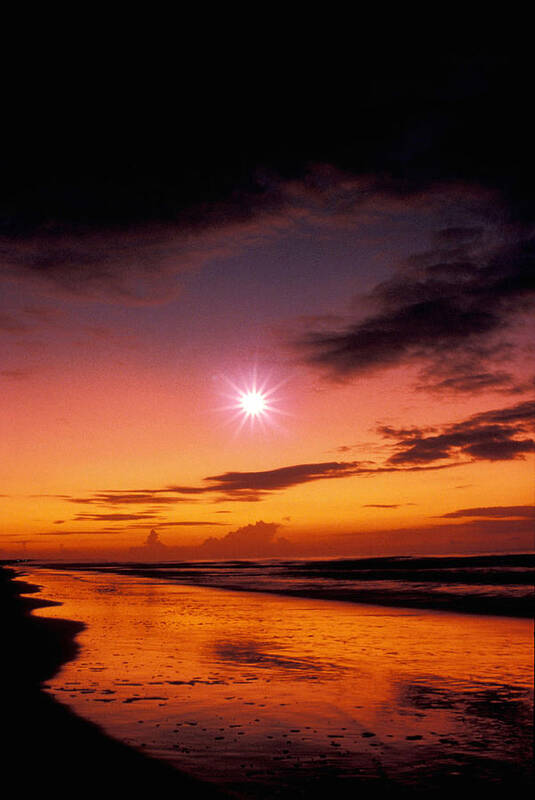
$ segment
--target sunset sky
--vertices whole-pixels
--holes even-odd
[[[104,99],[87,78],[76,95],[36,85],[4,132],[0,244],[1,556],[125,558],[155,530],[161,543],[190,557],[337,556],[533,550],[534,385],[532,135],[525,120],[522,66],[507,59],[445,55],[426,67],[408,61],[392,66],[356,65],[350,96],[340,84],[335,92],[311,74],[281,91],[274,78],[259,77],[253,94],[227,76],[191,96],[182,89],[175,100],[134,80],[108,89]],[[256,418],[246,418],[235,405],[255,384],[270,406]]]

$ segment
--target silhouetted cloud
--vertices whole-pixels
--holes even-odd
[[[507,424],[518,423],[532,429],[535,424],[535,401],[530,400],[499,409],[495,409],[473,415],[469,420],[472,424],[489,423],[502,423]]]
[[[524,435],[535,426],[535,401],[526,401],[505,408],[495,409],[473,415],[465,420],[438,427],[407,426],[399,428],[381,424],[378,429],[395,451],[381,463],[366,461],[320,462],[297,464],[260,471],[229,471],[205,477],[203,485],[193,486],[177,484],[154,489],[104,490],[85,498],[60,496],[74,503],[107,507],[137,505],[154,506],[196,502],[205,496],[214,503],[241,502],[259,502],[274,493],[319,480],[332,480],[401,472],[437,471],[451,468],[478,460],[499,461],[519,459],[535,451],[535,440]],[[159,520],[159,508],[149,508],[139,513],[91,513],[77,515],[76,520]],[[369,504],[364,507],[395,508],[400,504]],[[218,523],[174,523],[161,521],[161,525],[212,524]]]
[[[508,373],[481,368],[506,352],[506,344],[497,335],[508,329],[518,313],[532,306],[535,299],[535,240],[519,231],[510,231],[496,242],[497,232],[490,227],[483,238],[480,229],[469,230],[449,229],[439,232],[435,247],[428,252],[416,255],[406,261],[395,276],[377,286],[368,298],[370,305],[378,309],[375,313],[337,330],[311,330],[294,343],[308,364],[324,368],[333,379],[355,376],[403,364],[420,364],[422,368],[420,387],[472,392],[492,388],[514,390],[514,380]]]
[[[143,505],[171,505],[178,502],[197,502],[197,495],[213,495],[212,502],[259,502],[267,495],[273,492],[317,480],[341,478],[370,471],[365,462],[363,467],[359,462],[321,462],[293,465],[264,471],[242,472],[228,472],[204,478],[205,485],[197,486],[175,485],[154,489],[98,492],[88,497],[64,497],[71,503],[102,506]],[[100,513],[79,515],[75,519],[85,519],[156,518],[153,513],[144,512],[140,514],[117,514]]]
[[[173,496],[168,499],[191,503],[190,495],[214,495],[211,501],[215,503],[230,502],[259,502],[272,493],[318,480],[326,480],[341,479],[359,475],[370,475],[384,473],[445,470],[456,464],[422,466],[418,465],[401,466],[389,465],[375,465],[367,462],[323,462],[311,464],[300,464],[263,471],[253,472],[229,472],[205,478],[206,486],[196,486],[172,485],[150,491],[148,502],[152,503],[152,496],[158,497],[162,494]],[[118,518],[122,515],[105,514],[79,515],[76,519],[115,517]],[[92,497],[87,498],[68,498],[71,502],[92,504],[100,501]],[[126,497],[126,504],[137,502],[130,498],[136,493],[131,491],[117,495]],[[152,513],[127,516],[153,519]],[[139,496],[147,496],[147,490],[141,490]],[[185,494],[184,498],[174,496]],[[215,513],[231,513],[223,511]]]
[[[259,208],[259,201],[245,214],[228,209],[226,216],[222,208],[205,210],[204,218],[193,225],[186,219],[164,224],[140,222],[133,227],[91,229],[78,225],[76,230],[61,227],[30,231],[24,238],[0,236],[0,272],[11,280],[30,281],[33,286],[57,293],[130,305],[167,302],[181,290],[180,276],[199,268],[212,259],[239,252],[253,236],[268,237],[280,228],[291,225],[291,219],[280,212],[281,198],[272,204],[279,207],[279,211]],[[0,317],[0,329],[15,333],[26,329],[25,322],[7,314]]]
[[[365,504],[361,507],[366,508],[391,509],[396,509],[400,507],[400,504]]]
[[[417,388],[444,393],[463,393],[467,394],[490,390],[496,391],[505,394],[519,394],[526,390],[527,386],[518,384],[510,373],[500,371],[496,372],[488,372],[470,373],[453,376],[440,380],[424,382]]]
[[[258,502],[271,492],[317,480],[340,478],[356,474],[360,471],[359,462],[321,462],[315,463],[300,464],[263,471],[241,472],[228,472],[204,478],[207,485],[198,487],[179,486],[170,486],[161,491],[175,492],[179,494],[216,494],[216,502],[238,501],[251,502]]]
[[[205,479],[213,484],[212,489],[216,488],[228,492],[245,491],[250,490],[257,491],[281,489],[316,480],[336,478],[353,474],[359,469],[359,462],[326,462],[301,464],[264,471],[252,472],[228,472],[213,476],[209,476]]]
[[[280,526],[276,523],[266,523],[258,520],[254,525],[248,525],[230,532],[221,538],[209,537],[198,548],[201,557],[210,558],[255,558],[268,557],[275,554],[282,554],[285,550],[290,548],[290,543],[284,538],[275,536]]]
[[[441,518],[458,518],[475,517],[487,519],[504,518],[524,518],[529,519],[535,517],[535,506],[520,505],[518,506],[502,506],[471,508],[461,509],[443,514],[442,513]]]
[[[495,461],[516,459],[535,451],[535,441],[522,435],[532,429],[535,417],[535,402],[526,401],[510,407],[489,411],[474,415],[463,421],[434,429],[426,428],[394,429],[388,426],[378,428],[386,438],[398,439],[395,445],[397,451],[387,459],[387,464],[393,465],[426,464],[445,459],[469,458],[473,460],[482,460]]]
[[[327,227],[352,226],[366,220],[370,212],[388,214],[400,211],[400,197],[420,208],[422,198],[410,187],[401,187],[397,181],[366,174],[353,175],[328,165],[309,165],[296,178],[289,179],[273,173],[269,178],[251,174],[249,187],[242,187],[240,193],[209,202],[193,204],[186,211],[162,220],[138,219],[129,224],[106,225],[70,219],[64,223],[28,224],[23,233],[11,233],[9,223],[0,233],[0,272],[10,280],[23,281],[52,292],[130,305],[167,302],[181,289],[180,276],[198,269],[214,259],[238,254],[255,242],[266,242],[280,235],[302,230],[303,224]],[[34,322],[35,310],[28,307],[27,316],[7,314],[0,318],[0,327],[11,332],[21,332],[27,328],[27,322]],[[429,204],[436,203],[436,198],[429,197]]]
[[[80,504],[110,506],[121,505],[174,504],[180,502],[180,498],[164,496],[157,491],[142,490],[136,490],[129,492],[99,492],[87,498],[79,497],[70,497],[69,502]]]
[[[75,517],[75,521],[125,521],[149,519],[157,519],[159,515],[148,513],[129,514],[121,513],[97,513],[91,514],[80,514]]]
[[[65,537],[74,536],[99,535],[120,534],[125,533],[126,529],[116,527],[110,528],[103,528],[88,530],[81,530],[63,529],[59,530],[38,532],[36,536],[60,536]]]
[[[161,521],[150,515],[87,515],[82,518],[78,517],[73,521],[104,521],[126,523],[112,527],[106,527],[88,530],[70,529],[57,529],[53,531],[46,531],[35,534],[41,536],[67,536],[117,534],[125,534],[132,531],[142,530],[146,531],[149,527],[157,530],[190,527],[228,527],[230,523],[226,523],[215,521],[191,520],[169,521]],[[67,521],[59,521],[55,524]],[[142,522],[138,519],[147,520]]]
[[[179,521],[150,522],[150,527],[156,529],[180,527],[199,527],[206,526],[210,527],[215,526],[222,526],[227,527],[232,523],[226,523],[215,521],[191,520],[183,520]],[[141,524],[127,525],[128,529],[146,529],[149,525],[145,523]]]
[[[500,52],[467,55],[452,53],[396,55],[377,61],[371,71],[366,57],[356,64],[354,54],[345,81],[342,69],[328,82],[329,92],[317,88],[325,83],[325,64],[319,75],[300,80],[297,94],[294,80],[273,84],[273,76],[254,93],[242,93],[234,80],[232,93],[203,86],[202,105],[181,93],[179,116],[169,98],[176,87],[168,87],[160,74],[145,98],[137,91],[122,103],[100,91],[90,114],[83,91],[78,101],[56,86],[55,94],[25,95],[25,109],[4,107],[7,124],[1,153],[3,182],[0,261],[15,276],[31,276],[78,294],[136,299],[169,291],[169,278],[198,263],[199,231],[228,229],[227,245],[240,226],[267,212],[280,211],[281,221],[287,209],[274,183],[300,184],[312,165],[328,164],[350,178],[384,185],[393,197],[420,197],[432,187],[452,182],[500,191],[510,219],[530,219],[532,196],[532,135],[526,119],[520,116],[527,106],[529,69]],[[457,224],[442,235],[443,244],[466,241],[466,231]],[[224,117],[226,122],[214,134],[214,120]],[[47,119],[36,135],[35,119]],[[197,239],[190,247],[183,234]],[[271,105],[278,113],[265,113]]]
[[[280,523],[267,523],[263,521],[258,521],[254,524],[250,524],[239,528],[219,538],[213,537],[208,538],[198,545],[173,545],[162,542],[159,537],[159,532],[164,525],[151,525],[152,529],[143,545],[130,548],[130,555],[137,560],[174,559],[226,559],[249,558],[267,558],[292,552],[292,545],[283,537],[278,537],[277,532],[280,527]],[[170,522],[169,527],[174,525]]]

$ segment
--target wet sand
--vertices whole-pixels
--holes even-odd
[[[89,793],[97,792],[103,797],[152,795],[156,791],[173,792],[173,796],[184,798],[203,797],[223,800],[229,796],[210,784],[193,779],[164,762],[150,758],[105,735],[98,726],[79,717],[42,690],[40,685],[54,676],[63,663],[76,656],[78,649],[75,639],[84,626],[78,622],[58,619],[38,618],[29,614],[33,609],[46,607],[46,601],[19,595],[38,591],[38,587],[19,581],[13,582],[14,571],[3,566],[0,570],[0,601],[2,609],[3,653],[1,661],[3,697],[2,702],[2,722],[5,737],[3,747],[3,782],[17,787],[9,790],[25,797],[38,797],[49,791],[53,797],[71,798],[80,792]]]
[[[428,652],[405,681],[394,683],[395,695],[389,694],[391,668],[414,659],[413,634],[404,637],[411,652],[383,653],[382,634],[397,648],[392,630],[424,625],[437,643],[437,614],[364,609],[358,614],[366,648],[376,648],[371,679],[351,671],[351,651],[342,670],[324,649],[325,627],[305,631],[310,642],[298,641],[293,653],[288,639],[280,639],[289,624],[292,641],[299,640],[302,616],[313,608],[316,621],[333,605],[340,607],[335,615],[346,626],[354,624],[352,605],[252,596],[248,604],[237,594],[210,589],[170,586],[153,580],[95,575],[60,576],[52,574],[48,592],[66,604],[47,613],[89,620],[88,630],[61,620],[32,620],[64,629],[57,638],[72,649],[62,657],[75,657],[71,637],[78,632],[85,652],[46,685],[86,717],[110,722],[106,730],[197,775],[209,772],[223,785],[239,760],[240,780],[227,782],[236,797],[285,797],[316,798],[334,790],[339,797],[370,796],[378,792],[398,796],[442,796],[465,788],[498,797],[505,791],[526,792],[530,782],[528,753],[520,748],[526,737],[526,700],[519,688],[522,676],[512,677],[518,658],[503,647],[498,658],[479,668],[495,624],[487,617],[480,622],[483,639],[478,643],[476,620],[453,620],[462,638],[472,626],[466,649],[477,652],[474,663],[479,679],[466,687],[466,671],[456,669],[458,648],[449,646],[449,663],[440,665],[449,681],[441,684],[428,672],[435,653]],[[109,770],[101,742],[78,754],[72,775],[96,763],[102,780]],[[251,603],[253,619],[265,618],[267,641],[258,623],[244,641],[239,617]],[[340,695],[335,714],[320,707],[322,695],[334,691]],[[497,620],[505,643],[510,625],[527,626],[529,622]],[[125,614],[123,600],[133,587],[132,606],[139,600],[143,605]],[[123,790],[121,773],[113,756],[112,778]],[[61,717],[35,727],[63,728]],[[512,675],[509,687],[494,671]],[[361,696],[346,707],[350,693]],[[224,636],[213,648],[214,633]],[[136,791],[141,784],[135,776],[131,784]],[[106,739],[98,730],[88,726],[99,738]],[[138,756],[143,765],[156,763]],[[33,582],[39,582],[39,570],[34,571]],[[218,606],[225,619],[216,620]],[[349,641],[357,638],[348,628]]]

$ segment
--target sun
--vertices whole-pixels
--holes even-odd
[[[265,413],[268,410],[267,395],[255,389],[244,392],[240,392],[239,399],[239,404],[243,412],[248,416],[253,417],[257,417]]]
[[[251,430],[256,428],[265,429],[265,426],[280,428],[273,417],[288,414],[278,407],[277,391],[286,380],[282,381],[275,385],[270,384],[269,376],[265,376],[263,380],[259,379],[255,369],[249,379],[244,379],[238,384],[225,377],[225,381],[230,389],[231,393],[224,392],[230,403],[219,408],[234,412],[229,422],[238,422],[238,432],[247,423]]]

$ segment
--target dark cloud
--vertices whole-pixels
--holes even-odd
[[[506,518],[524,518],[529,519],[535,517],[535,506],[503,506],[485,507],[461,509],[441,515],[442,518],[459,518],[474,517],[487,519]]]
[[[99,492],[87,498],[75,497],[68,498],[69,502],[80,504],[104,506],[127,505],[141,505],[174,504],[180,502],[180,498],[174,497],[164,496],[157,491],[152,491],[136,490],[129,492]]]
[[[505,460],[513,460],[535,451],[535,441],[522,435],[533,429],[535,416],[535,402],[527,401],[510,407],[489,411],[474,415],[464,421],[447,425],[440,429],[402,429],[396,430],[388,426],[383,426],[379,429],[386,437],[396,439],[396,452],[388,458],[387,465],[429,464],[444,459],[463,459],[496,461]]]
[[[216,503],[231,502],[260,502],[271,493],[318,480],[341,479],[354,476],[396,472],[441,470],[449,468],[455,464],[421,466],[417,465],[400,466],[388,464],[376,466],[368,462],[322,462],[310,464],[300,464],[263,471],[253,472],[229,472],[205,478],[206,486],[189,486],[179,485],[150,490],[150,494],[145,490],[140,490],[140,497],[148,496],[151,502],[162,493],[180,495],[185,494],[185,498],[178,497],[169,499],[179,502],[196,502],[190,500],[190,495],[214,495],[211,501]],[[105,514],[80,514],[76,519],[96,519],[128,517],[153,519],[152,512],[137,515]],[[68,498],[71,502],[92,504],[99,501],[100,494],[87,498]],[[126,496],[126,504],[135,503],[135,492],[117,493]],[[215,513],[231,513],[225,511]]]
[[[200,268],[212,259],[237,254],[254,242],[263,242],[295,230],[302,232],[302,224],[335,228],[366,224],[371,216],[405,213],[411,208],[415,216],[422,213],[422,197],[408,187],[402,188],[397,182],[374,175],[343,172],[330,164],[312,165],[297,179],[291,180],[276,175],[262,181],[262,185],[215,205],[205,204],[195,211],[164,222],[144,220],[128,226],[95,229],[77,225],[75,229],[55,224],[11,238],[0,230],[0,273],[12,280],[31,282],[33,286],[50,292],[129,304],[142,304],[166,301],[173,298],[180,289],[180,276]],[[5,318],[6,329],[15,332],[30,323],[54,323],[54,314],[36,314],[34,309],[27,307],[17,319],[11,314]],[[426,206],[436,210],[459,203],[458,193],[445,186],[429,190]],[[327,326],[336,323],[336,315],[302,316],[302,324]],[[468,204],[485,204],[489,200],[480,189],[465,187]]]
[[[145,542],[142,546],[130,548],[130,554],[137,560],[152,560],[161,558],[165,552],[166,558],[185,559],[202,559],[267,558],[291,552],[292,547],[286,538],[276,536],[281,524],[259,521],[254,524],[247,525],[232,531],[220,538],[210,537],[204,540],[200,545],[189,546],[164,544],[160,539],[157,531],[163,528],[162,524],[154,525]],[[169,523],[170,528],[174,523]]]
[[[371,176],[396,197],[420,196],[438,183],[471,184],[500,190],[509,217],[516,220],[530,217],[532,197],[532,136],[525,97],[530,96],[526,78],[532,72],[505,53],[418,53],[406,50],[375,61],[371,70],[366,57],[338,67],[330,77],[323,64],[316,75],[309,59],[303,74],[287,73],[277,82],[270,65],[268,76],[255,76],[256,91],[251,93],[237,76],[222,77],[220,62],[212,69],[210,84],[185,86],[175,63],[146,83],[147,76],[131,77],[130,87],[110,74],[102,86],[78,84],[76,95],[63,93],[54,78],[55,93],[36,82],[19,93],[24,103],[11,111],[5,102],[0,156],[2,175],[0,230],[4,265],[14,274],[38,277],[71,292],[136,299],[146,293],[132,282],[155,279],[157,296],[169,291],[168,260],[174,260],[173,273],[188,267],[188,258],[168,236],[169,231],[194,231],[244,223],[267,209],[283,209],[284,203],[272,188],[275,182],[301,180],[313,164],[329,164],[351,176]],[[477,237],[456,226],[441,235],[445,245]],[[168,102],[181,84],[179,104]],[[36,120],[47,120],[36,129]]]
[[[310,162],[331,162],[358,173],[375,171],[420,188],[439,178],[466,180],[501,187],[520,210],[530,196],[531,132],[525,98],[529,96],[530,63],[509,52],[432,52],[427,48],[404,48],[402,52],[383,53],[370,70],[369,56],[352,53],[350,64],[336,63],[330,73],[324,62],[316,68],[308,57],[305,72],[274,74],[272,63],[265,75],[255,69],[255,93],[251,93],[239,76],[227,73],[220,59],[209,67],[211,82],[181,84],[179,105],[169,102],[182,78],[181,66],[173,63],[153,76],[132,75],[129,83],[109,73],[98,88],[92,72],[89,86],[80,86],[76,96],[63,94],[57,84],[55,96],[36,85],[28,86],[23,105],[10,115],[5,107],[4,145],[5,227],[13,234],[59,219],[64,224],[123,225],[140,220],[172,220],[199,204],[221,200],[252,185],[251,175],[260,167],[294,177]],[[34,120],[47,120],[36,136]],[[214,129],[216,119],[225,122]]]
[[[266,523],[261,520],[252,525],[248,525],[231,532],[220,538],[211,537],[205,540],[198,549],[200,557],[213,558],[261,558],[276,554],[280,555],[290,548],[289,542],[284,538],[276,535],[280,525],[276,523]]]
[[[88,497],[72,497],[64,498],[74,503],[101,506],[114,506],[144,504],[172,504],[178,502],[196,502],[196,495],[213,495],[213,502],[259,502],[270,493],[317,480],[341,478],[371,471],[365,464],[361,466],[358,462],[321,462],[293,465],[264,471],[244,472],[227,472],[205,478],[205,486],[171,485],[163,488],[120,491],[102,491]],[[145,512],[141,514],[81,514],[76,519],[114,519],[129,518],[150,519],[154,518],[152,513]]]
[[[366,508],[372,508],[391,509],[395,509],[400,507],[400,504],[365,504],[361,507]]]
[[[226,523],[215,521],[186,520],[184,521],[151,522],[150,527],[155,529],[179,527],[183,527],[212,526],[227,526],[232,523]],[[136,524],[128,526],[128,530],[138,528],[145,529],[150,526],[147,524]]]
[[[480,236],[471,239],[466,232],[448,230],[447,245],[442,241],[432,250],[409,259],[394,277],[378,285],[369,297],[370,304],[377,307],[377,312],[339,330],[311,330],[294,343],[308,363],[323,368],[334,378],[355,376],[403,364],[413,363],[422,365],[423,386],[470,392],[492,388],[513,388],[513,379],[507,373],[490,371],[481,367],[508,352],[503,340],[496,337],[510,327],[517,314],[532,306],[535,299],[535,239],[511,230],[496,243],[496,233],[489,228],[485,243],[480,245]]]
[[[264,471],[254,472],[228,472],[218,475],[206,477],[206,480],[213,483],[213,487],[228,492],[247,490],[259,491],[280,489],[320,479],[336,478],[353,474],[359,469],[359,462],[322,462],[318,463],[301,464]]]
[[[515,424],[524,425],[528,429],[532,429],[535,424],[535,401],[530,400],[499,409],[490,410],[486,412],[481,412],[472,416],[469,421],[473,424],[489,423],[508,424]]]
[[[64,530],[64,529],[52,531],[46,531],[37,533],[38,536],[62,536],[99,535],[118,534],[123,533],[128,529],[124,528],[101,528],[97,530]]]
[[[71,502],[96,506],[171,505],[176,502],[191,503],[206,495],[214,503],[239,502],[260,502],[272,493],[320,480],[330,480],[389,473],[435,471],[451,468],[477,460],[498,461],[519,459],[535,451],[535,441],[525,435],[535,427],[535,402],[527,401],[518,404],[473,415],[467,419],[438,428],[409,426],[401,429],[382,424],[378,429],[394,452],[382,463],[363,461],[321,462],[298,464],[259,471],[229,471],[204,478],[204,484],[199,486],[169,485],[161,488],[117,491],[104,490],[86,498],[61,496]],[[158,518],[158,507],[137,514],[123,513],[98,513],[77,515],[76,520],[150,520]],[[370,504],[365,507],[396,508],[399,504]]]
[[[85,530],[61,529],[53,531],[47,531],[38,533],[39,536],[65,536],[94,535],[117,534],[140,530],[146,531],[148,527],[156,529],[169,529],[187,527],[210,527],[214,526],[223,527],[228,527],[229,523],[195,520],[191,520],[167,522],[161,522],[151,517],[145,517],[141,515],[88,515],[83,518],[86,521],[116,521],[129,523],[122,526],[108,527],[100,528],[96,530]],[[147,518],[146,522],[133,522],[130,520],[138,520]],[[77,516],[76,521],[81,520]]]
[[[300,464],[277,468],[272,470],[248,472],[227,472],[205,478],[206,485],[200,487],[176,486],[169,486],[165,491],[181,494],[216,494],[216,502],[238,501],[249,502],[258,502],[271,492],[317,480],[339,478],[357,474],[361,469],[358,462],[319,462],[321,463]]]
[[[0,274],[11,280],[31,282],[34,287],[50,292],[131,305],[165,302],[173,298],[181,289],[180,276],[199,268],[212,258],[239,251],[252,235],[270,236],[271,228],[285,224],[280,209],[286,202],[279,198],[273,210],[258,208],[255,214],[251,211],[246,215],[205,212],[202,225],[193,226],[186,220],[164,225],[145,223],[123,229],[77,230],[47,229],[12,239],[0,234]],[[15,333],[27,329],[24,319],[20,320],[11,315],[4,315],[0,320],[0,328]]]
[[[117,513],[104,513],[102,514],[96,513],[94,514],[80,514],[75,517],[75,521],[128,521],[148,519],[157,519],[157,515],[146,513],[131,514]]]
[[[493,372],[468,373],[433,381],[433,379],[421,384],[418,388],[441,393],[476,393],[487,390],[497,391],[506,394],[518,394],[526,390],[525,385],[519,385],[511,374],[503,371]]]

